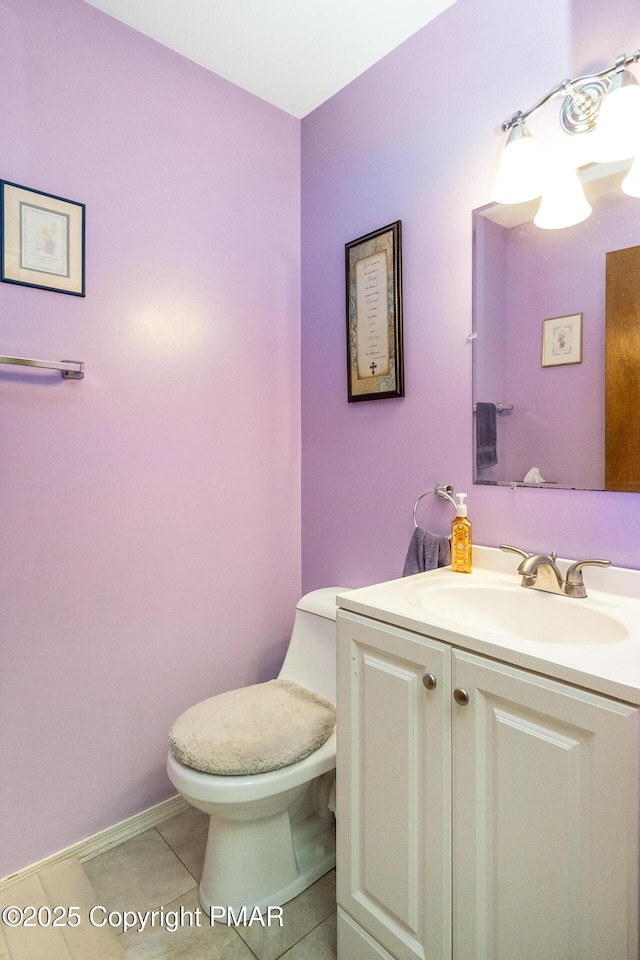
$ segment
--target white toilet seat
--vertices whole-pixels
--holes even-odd
[[[167,766],[170,778],[179,791],[196,800],[218,803],[239,803],[262,799],[292,789],[334,769],[336,761],[336,734],[334,730],[328,740],[319,748],[304,759],[285,767],[259,774],[226,776],[205,773],[186,766],[179,761],[169,752]]]

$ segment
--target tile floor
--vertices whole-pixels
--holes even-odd
[[[146,928],[143,932],[133,929],[119,935],[120,943],[128,960],[279,960],[336,960],[336,926],[335,871],[332,871],[283,907],[283,925],[263,927],[255,923],[249,926],[228,926],[218,923],[211,926],[207,920],[199,927],[182,924],[174,933],[163,927]],[[171,819],[83,864],[100,903],[110,911],[166,909],[195,911],[198,906],[197,887],[203,865],[208,823],[208,818],[197,810],[190,808]]]

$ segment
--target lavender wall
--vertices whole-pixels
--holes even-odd
[[[86,380],[64,383],[59,375],[4,367],[0,373],[0,726],[3,736],[0,806],[0,876],[120,820],[174,793],[164,771],[167,732],[174,717],[200,698],[274,676],[281,660],[300,589],[299,238],[299,122],[76,0],[0,0],[0,177],[87,204],[87,297],[83,299],[0,283],[1,353],[10,355],[86,361]]]
[[[303,587],[339,580],[357,585],[400,575],[412,527],[411,510],[415,497],[441,480],[467,491],[476,542],[493,545],[508,542],[569,556],[607,556],[619,564],[640,567],[637,531],[640,520],[640,499],[637,495],[472,486],[471,349],[466,337],[471,328],[471,209],[486,204],[499,148],[498,124],[516,109],[525,108],[564,76],[575,76],[592,63],[597,46],[600,68],[640,45],[640,11],[624,0],[591,17],[591,0],[547,0],[526,6],[503,0],[461,0],[308,117],[302,123],[303,329]],[[404,302],[407,397],[346,405],[342,245],[346,242],[395,219],[403,220]],[[449,526],[450,508],[431,502],[420,515],[421,523],[443,533]]]

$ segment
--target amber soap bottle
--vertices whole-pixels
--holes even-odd
[[[459,502],[456,509],[456,515],[451,525],[451,571],[461,573],[471,573],[472,567],[472,525],[467,515],[467,507],[464,502],[467,496],[464,492],[456,495]]]

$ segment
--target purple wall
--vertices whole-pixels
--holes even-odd
[[[77,0],[0,0],[0,177],[87,204],[87,295],[85,299],[0,283],[1,353],[9,355],[86,361],[86,380],[66,383],[57,374],[3,367],[0,373],[0,726],[3,736],[0,806],[0,876],[72,843],[175,793],[164,770],[168,729],[179,712],[207,695],[272,677],[280,665],[300,588],[299,237],[299,122]]]
[[[412,527],[411,510],[415,497],[441,480],[467,491],[476,542],[492,545],[506,542],[575,557],[606,556],[619,564],[640,567],[637,531],[640,520],[640,499],[636,495],[472,486],[471,351],[467,336],[471,328],[471,210],[486,203],[500,145],[499,123],[516,109],[524,109],[565,76],[576,76],[591,63],[597,46],[600,68],[640,45],[640,11],[624,0],[590,17],[591,0],[548,0],[523,6],[506,0],[461,0],[308,117],[302,122],[303,331],[302,402],[303,432],[303,588],[337,580],[359,585],[400,575]],[[396,219],[403,220],[406,398],[347,405],[346,401],[343,243]],[[440,532],[448,531],[451,509],[445,504],[425,501],[419,521]],[[608,44],[596,44],[605,22]]]

